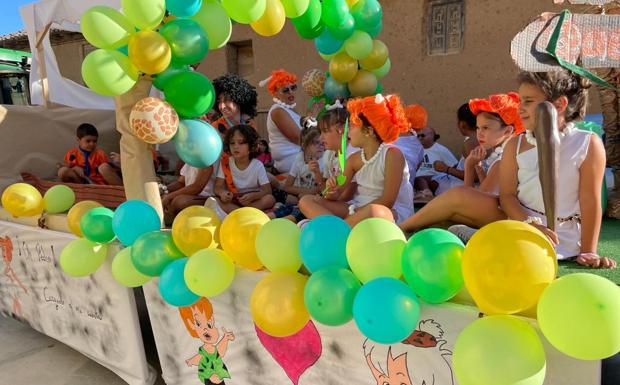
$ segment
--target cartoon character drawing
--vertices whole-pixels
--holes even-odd
[[[205,298],[200,298],[197,302],[192,305],[179,308],[180,315],[190,335],[194,338],[200,339],[204,344],[198,348],[198,353],[185,361],[188,366],[198,366],[198,377],[201,383],[206,385],[225,384],[224,379],[231,378],[230,374],[222,359],[226,353],[229,341],[235,341],[234,333],[222,328],[223,334],[221,340],[218,329],[216,328],[212,304]]]
[[[5,264],[4,275],[6,275],[12,283],[18,286],[27,294],[28,292],[27,288],[24,285],[18,278],[15,272],[11,266],[13,255],[13,244],[9,236],[0,237],[0,248],[3,252],[3,259]],[[13,304],[12,302],[13,313],[16,317],[21,318],[22,313],[21,304],[19,297],[17,293],[13,293]]]
[[[419,322],[418,327],[410,336],[399,344],[388,346],[375,344],[367,339],[363,345],[366,361],[377,384],[378,385],[432,385],[455,384],[451,366],[451,351],[445,347],[447,341],[443,339],[444,332],[440,324],[431,318]]]

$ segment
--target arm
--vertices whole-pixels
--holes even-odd
[[[605,151],[601,140],[595,135],[590,135],[590,141],[586,157],[580,168],[579,175],[579,201],[581,212],[581,253],[597,253],[597,246],[601,225],[602,218],[601,197],[601,189],[605,167]]]
[[[491,167],[488,173],[485,178],[481,178],[479,189],[485,192],[495,192],[499,183],[499,172],[501,161],[500,159]],[[481,169],[480,172],[485,173]]]
[[[201,358],[200,354],[197,354],[191,358],[187,360],[186,359],[186,364],[191,367],[192,366],[198,366]]]
[[[405,162],[405,159],[401,151],[396,148],[390,148],[386,154],[384,187],[382,195],[368,204],[379,204],[391,209],[396,201],[398,196],[402,180]]]
[[[227,346],[229,341],[234,341],[235,339],[233,332],[227,331],[226,328],[222,328],[224,334],[222,338],[218,344],[217,345],[217,350],[219,354],[222,358],[225,356],[227,350]]]
[[[357,184],[353,180],[354,175],[361,167],[361,158],[359,152],[357,152],[348,157],[345,164],[345,169],[343,174],[346,178],[345,184],[341,186],[331,187],[329,181],[325,181],[329,190],[325,196],[325,199],[329,200],[348,201],[352,199],[357,188]],[[335,181],[335,177],[328,178]]]
[[[300,138],[300,128],[297,123],[293,121],[289,114],[282,108],[276,108],[271,112],[271,117],[274,123],[278,128],[283,135],[291,142],[295,144],[299,144]]]
[[[477,177],[482,183],[482,181],[486,175],[481,175],[479,172],[485,173],[481,170],[477,170],[479,164],[486,156],[486,151],[483,147],[479,146],[472,151],[465,160],[464,181],[464,185],[469,187],[473,187]]]
[[[227,203],[231,201],[233,196],[232,195],[227,189],[224,178],[217,177],[215,182],[214,191],[215,195],[219,197],[222,202]]]
[[[181,195],[199,195],[207,184],[213,173],[213,165],[205,168],[200,169],[197,175],[196,179],[193,183],[189,185],[185,185],[181,188],[174,191],[168,195],[172,198]]]

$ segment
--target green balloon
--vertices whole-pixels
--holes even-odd
[[[189,72],[191,71],[189,66],[176,66],[170,65],[165,71],[158,74],[154,76],[153,82],[153,86],[160,90],[160,91],[164,91],[167,82],[175,75],[182,72]]]
[[[93,242],[102,243],[108,243],[115,239],[115,235],[112,226],[112,219],[114,215],[113,211],[104,207],[97,207],[90,210],[85,214],[82,217],[80,221],[80,228],[85,238]]]
[[[343,21],[338,27],[334,28],[328,26],[329,31],[331,32],[333,36],[341,40],[346,40],[354,34],[355,30],[355,22],[353,18],[350,14],[347,14],[343,20]]]
[[[464,248],[462,241],[452,233],[441,229],[431,228],[416,233],[408,242],[402,254],[402,264],[403,274],[408,284],[419,297],[430,303],[442,303],[456,295],[462,288],[464,284],[461,268],[461,259]]]
[[[44,209],[47,213],[51,214],[62,213],[68,211],[72,207],[75,202],[75,194],[72,189],[65,185],[57,185],[50,188],[45,194],[43,198],[44,202]]]
[[[564,276],[552,282],[542,293],[537,308],[538,322],[541,330],[546,339],[557,349],[563,353],[572,357],[583,360],[602,360],[620,352],[620,334],[618,330],[620,323],[620,287],[608,279],[590,273],[578,273]],[[575,333],[585,325],[588,329],[583,333]]]
[[[192,20],[188,19],[175,19],[165,24],[159,31],[169,44],[171,49],[172,57],[172,64],[177,65],[186,65],[198,63],[203,60],[209,50],[209,45],[207,33],[203,30],[199,24]]]
[[[361,0],[357,3],[356,3],[351,11],[356,23],[356,28],[367,31],[370,31],[376,28],[377,24],[381,23],[382,17],[382,10],[381,6],[377,0]]]
[[[297,272],[301,266],[302,262],[299,252],[299,242],[301,234],[300,229],[292,222],[286,219],[281,218],[272,220],[263,225],[259,231],[256,238],[256,252],[259,259],[267,269],[273,272]]]
[[[359,282],[352,272],[346,269],[332,267],[320,270],[309,277],[304,290],[304,302],[308,311],[315,320],[323,324],[331,326],[337,326],[342,325],[350,321],[353,317],[353,303],[356,295],[361,286]]]
[[[87,86],[94,91],[102,95],[109,96],[116,96],[121,95],[129,91],[136,83],[138,79],[138,71],[128,57],[117,51],[100,49],[94,51],[87,55],[82,64],[81,74],[84,81]]]
[[[176,259],[183,258],[184,256],[174,243],[170,232],[158,231],[154,231],[143,234],[135,241],[131,248],[131,260],[137,271],[145,275],[153,277],[159,276],[168,264]]]
[[[321,19],[322,8],[320,0],[310,0],[308,7],[305,13],[297,18],[291,19],[291,21],[299,35],[305,39],[313,39],[319,36],[325,27]]]
[[[462,330],[455,343],[452,359],[452,366],[457,380],[460,385],[488,385],[507,384],[530,385],[542,385],[544,381],[546,372],[546,365],[545,352],[541,341],[535,330],[525,321],[513,316],[498,315],[500,316],[487,316],[477,319]]]
[[[212,297],[218,295],[227,289],[231,284],[234,278],[235,272],[234,264],[230,257],[223,251],[218,249],[203,249],[192,255],[185,266],[184,275],[186,285],[195,294],[205,297]]]
[[[257,20],[265,13],[266,7],[266,0],[221,0],[222,5],[230,17],[230,18],[241,24],[249,24]]]
[[[309,5],[310,0],[281,0],[282,4],[284,7],[286,17],[290,18],[294,18],[298,17],[302,15],[306,12]]]
[[[322,13],[321,18],[325,25],[336,28],[342,23],[347,15],[349,15],[349,9],[347,4],[345,0],[322,0]]]
[[[136,269],[131,260],[131,247],[127,247],[118,252],[114,258],[112,264],[111,271],[114,278],[118,283],[126,287],[138,287],[144,285],[152,278],[141,273]]]
[[[160,25],[165,15],[166,9],[165,4],[165,0],[121,0],[121,5],[124,13],[133,24],[141,30],[153,30]]]
[[[63,271],[69,275],[75,277],[81,277],[89,275],[93,273],[102,265],[106,258],[107,254],[107,245],[98,244],[82,238],[71,241],[65,246],[61,252],[60,259],[60,265]]]
[[[382,26],[382,21],[380,21],[371,28],[364,29],[373,39],[377,37],[380,33],[382,30],[383,24]]]
[[[215,102],[215,91],[213,86],[209,79],[204,75],[198,72],[182,72],[174,75],[167,81],[167,85],[164,91],[166,101],[171,104],[179,115],[183,118],[193,118],[202,116],[212,108]]]
[[[209,49],[213,50],[225,46],[231,36],[232,30],[232,22],[226,11],[218,1],[203,1],[201,8],[198,13],[191,17],[189,19],[196,21],[204,30],[207,33],[209,42]]]
[[[96,6],[87,10],[81,17],[80,26],[82,32],[86,40],[94,46],[98,48],[109,49],[117,49],[127,44],[131,35],[135,32],[135,28],[125,16],[113,8],[105,6]]]
[[[356,30],[344,43],[344,48],[348,55],[353,58],[359,60],[366,58],[373,50],[373,40],[367,32]]]
[[[378,79],[384,77],[388,74],[391,69],[391,62],[390,58],[388,58],[383,66],[377,69],[369,71],[372,72]]]

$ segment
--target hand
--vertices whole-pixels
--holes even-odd
[[[120,164],[121,161],[120,154],[114,152],[110,152],[110,158],[112,162]]]
[[[220,200],[224,203],[229,203],[231,202],[233,198],[233,194],[231,192],[227,191],[226,191],[219,194]]]
[[[244,206],[246,206],[250,204],[258,199],[257,193],[248,193],[243,195],[238,198],[239,202]]]
[[[84,170],[84,169],[78,166],[74,166],[72,169],[79,177],[83,178],[85,177]]]
[[[162,198],[162,206],[166,207],[169,206],[172,201],[173,197],[169,193]]]
[[[319,173],[320,175],[320,167],[318,161],[314,160],[309,162],[308,163],[309,170],[316,174]]]
[[[448,166],[442,161],[438,161],[440,160],[433,162],[433,166],[436,171],[444,173],[445,172],[447,172]]]
[[[487,151],[481,146],[479,146],[472,150],[468,156],[465,161],[466,165],[473,166],[477,165],[478,164],[487,157]]]
[[[588,253],[590,252],[583,253],[582,251],[576,259],[576,262],[581,265],[590,267],[599,268],[608,268],[612,269],[616,267],[617,264],[615,260],[608,257],[602,257],[595,253]]]
[[[557,234],[553,231],[546,227],[547,226],[537,224],[533,224],[531,225],[535,227],[539,230],[549,239],[554,246],[558,245],[559,244],[559,240]]]
[[[222,340],[229,341],[233,341],[235,340],[235,336],[233,332],[231,331],[227,331],[223,326],[222,330],[223,332],[223,336]]]
[[[337,188],[338,186],[337,180],[336,177],[332,176],[333,177],[329,177],[326,182],[326,186],[329,190],[333,190]]]

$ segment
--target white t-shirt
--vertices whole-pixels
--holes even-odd
[[[269,184],[269,180],[263,164],[256,159],[252,159],[246,169],[242,170],[237,168],[234,158],[230,156],[229,163],[233,179],[233,182],[239,193],[244,193],[260,191],[262,185]],[[225,176],[222,167],[219,167],[217,177],[225,180]]]
[[[194,184],[196,180],[201,169],[185,164],[180,171],[180,175],[184,177],[185,182],[185,186],[188,186]],[[206,197],[215,195],[213,191],[214,187],[215,176],[217,172],[217,168],[214,164],[214,171],[211,175],[208,181],[201,192],[197,196]]]
[[[338,157],[338,152],[331,150],[325,150],[322,160],[324,165],[323,170],[323,174],[324,178],[327,178],[339,175],[341,175],[340,164]],[[361,149],[352,146],[348,143],[346,151],[346,159]]]
[[[414,180],[417,174],[418,165],[423,162],[424,158],[424,149],[418,138],[414,135],[407,135],[405,136],[400,136],[394,144],[400,149],[404,156],[406,160],[407,164],[409,168],[410,177],[410,181],[413,185]]]
[[[424,155],[423,160],[416,174],[416,177],[425,176],[434,176],[440,174],[434,169],[433,165],[435,161],[443,161],[447,166],[454,167],[458,162],[455,156],[451,152],[448,148],[438,143],[434,143],[430,148],[424,150]]]
[[[310,170],[309,166],[305,161],[303,153],[300,153],[296,158],[289,173],[289,175],[295,178],[294,185],[295,187],[306,188],[311,189],[317,186],[314,173]],[[324,169],[324,156],[319,161],[319,167],[322,174]]]

